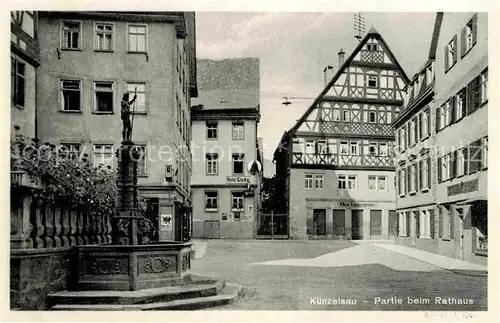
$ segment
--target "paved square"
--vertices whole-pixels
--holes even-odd
[[[383,249],[368,243],[358,244],[348,241],[323,242],[319,241],[239,241],[213,240],[208,242],[206,253],[202,259],[193,260],[192,267],[194,272],[223,277],[229,282],[245,285],[246,290],[239,301],[222,309],[255,310],[411,310],[474,311],[487,309],[487,278],[457,274],[395,252]]]

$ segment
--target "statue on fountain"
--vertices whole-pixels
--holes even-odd
[[[130,116],[132,113],[130,107],[133,104],[137,97],[136,93],[131,101],[129,101],[129,93],[124,93],[121,102],[121,117],[123,124],[122,137],[124,142],[129,142],[131,141],[132,131],[132,124],[130,120]]]

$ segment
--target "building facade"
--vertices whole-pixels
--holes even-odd
[[[422,69],[408,89],[408,101],[400,119],[396,120],[395,125],[399,144],[397,180],[399,184],[397,204],[399,215],[399,242],[445,255],[482,264],[487,264],[487,194],[488,138],[487,110],[488,104],[488,64],[487,13],[439,13],[436,17],[436,22],[432,39],[431,52],[435,54],[431,59],[435,77],[431,90],[420,90],[420,95],[412,100],[412,95],[420,85],[414,83],[427,75]],[[428,137],[423,137],[419,120],[428,116]]]
[[[294,127],[285,133],[275,154],[278,190],[284,192],[285,208],[289,214],[289,234],[291,239],[388,239],[395,235],[396,217],[394,195],[394,166],[393,161],[394,133],[389,124],[398,117],[403,102],[402,91],[408,82],[408,78],[382,36],[373,27],[345,61],[342,50],[339,54],[339,68],[333,78]]]
[[[11,64],[11,123],[13,127],[19,128],[19,132],[28,137],[32,138],[36,138],[36,71],[40,64],[40,54],[38,40],[38,17],[37,12],[31,11],[11,11],[11,44],[10,48]]]
[[[260,164],[262,160],[257,136],[258,124],[260,120],[259,101],[259,60],[251,58],[215,61],[209,60],[199,60],[199,83],[201,108],[192,108],[193,152],[192,196],[193,200],[193,233],[195,238],[212,238],[251,239],[255,237],[256,216],[260,203],[260,185],[262,173],[254,173],[249,170],[257,160]]]
[[[155,227],[156,238],[163,240],[187,240],[191,234],[190,215],[191,200],[190,195],[191,154],[189,144],[191,135],[190,118],[190,99],[197,96],[196,73],[195,29],[194,13],[172,12],[39,12],[39,38],[42,67],[38,69],[37,89],[38,93],[37,104],[38,136],[42,141],[64,146],[71,151],[81,155],[86,153],[95,165],[116,169],[116,151],[122,139],[122,124],[120,116],[120,102],[124,93],[129,93],[131,100],[136,93],[137,98],[133,106],[133,142],[142,149],[143,154],[138,166],[139,193],[148,199],[148,216]]]

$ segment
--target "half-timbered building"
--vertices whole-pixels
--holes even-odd
[[[347,59],[343,59],[343,52],[339,53],[339,68],[334,76],[294,126],[284,134],[274,156],[276,162],[278,183],[286,201],[289,215],[289,233],[291,239],[388,239],[394,232],[388,223],[396,223],[393,156],[394,134],[390,124],[399,114],[403,102],[402,91],[409,81],[404,71],[382,36],[372,27]]]

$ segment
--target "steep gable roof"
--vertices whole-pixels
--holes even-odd
[[[406,85],[410,81],[404,70],[401,66],[393,53],[381,35],[377,31],[376,29],[372,27],[365,36],[356,47],[347,59],[342,64],[337,71],[334,76],[324,88],[321,92],[302,116],[295,124],[287,133],[288,134],[295,133],[302,123],[306,120],[309,115],[320,101],[325,94],[327,94],[331,87],[333,86],[340,76],[351,63],[354,58],[367,42],[373,36],[377,38],[383,45],[387,51],[389,57],[396,65],[401,73],[401,75]]]

